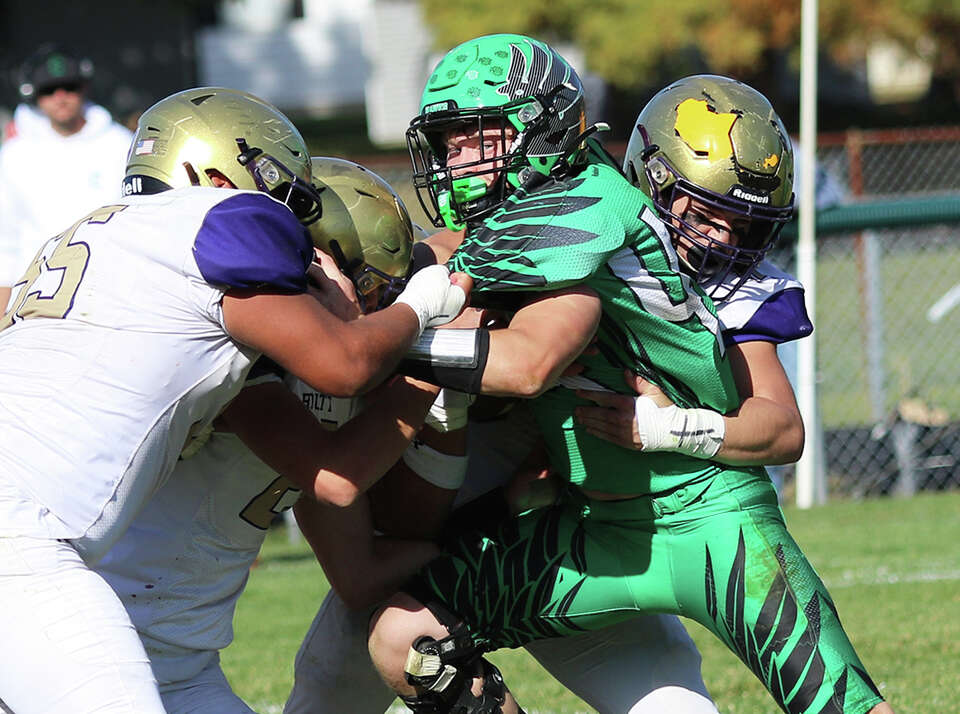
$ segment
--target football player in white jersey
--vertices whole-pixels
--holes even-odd
[[[346,504],[343,481],[364,484],[372,467],[397,460],[406,445],[406,438],[386,440],[366,424],[383,422],[374,412],[391,408],[374,394],[363,399],[369,407],[336,434],[331,432],[359,413],[358,400],[324,396],[263,358],[253,368],[236,402],[251,399],[259,408],[248,411],[231,403],[203,436],[188,447],[170,477],[95,569],[115,589],[145,645],[167,714],[207,711],[219,714],[252,714],[252,710],[233,693],[219,666],[219,652],[231,642],[234,609],[273,518],[299,500],[302,491],[268,464],[283,465],[269,445],[253,440],[283,433],[285,443],[301,437],[294,450],[331,467],[318,477],[315,492],[320,501]],[[323,220],[310,225],[315,244],[336,254],[369,312],[390,303],[400,290],[410,268],[413,228],[405,206],[388,184],[358,164],[338,159],[313,158],[313,183],[319,190]],[[437,552],[427,543],[379,539],[377,552],[349,551],[353,579],[347,589],[357,598],[377,601],[368,591],[388,592],[400,583],[398,579]],[[331,515],[333,511],[305,503],[297,511],[308,537],[322,531],[323,525],[309,521]],[[249,433],[261,459],[234,433],[235,428]],[[420,401],[421,419],[430,402]],[[367,458],[374,444],[378,459]],[[314,543],[328,553],[330,546]]]
[[[363,320],[342,321],[306,291],[314,247],[304,226],[320,218],[306,145],[296,128],[277,109],[245,93],[219,88],[200,88],[173,94],[144,113],[130,149],[124,188],[129,197],[91,212],[42,247],[24,277],[13,286],[13,298],[0,322],[0,526],[0,628],[6,641],[0,661],[0,698],[17,713],[164,711],[144,649],[115,593],[89,566],[104,554],[169,475],[190,435],[207,426],[238,392],[253,361],[264,353],[316,389],[344,396],[366,391],[384,380],[426,325],[454,317],[465,301],[464,281],[440,267],[417,274],[392,306]],[[284,475],[314,496],[317,474],[291,466]]]

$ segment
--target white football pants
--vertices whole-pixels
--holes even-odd
[[[62,541],[0,536],[0,697],[15,714],[105,714],[110,713],[165,714],[145,650],[121,602],[102,578],[87,567],[71,544]]]
[[[234,693],[219,664],[219,657],[215,657],[201,672],[187,680],[160,686],[161,697],[167,714],[257,714]]]

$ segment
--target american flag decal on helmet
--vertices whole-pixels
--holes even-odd
[[[148,155],[153,153],[154,145],[156,140],[152,138],[148,139],[142,139],[137,142],[134,151],[134,155]]]

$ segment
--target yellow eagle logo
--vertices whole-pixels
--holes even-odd
[[[730,137],[730,131],[737,117],[734,113],[718,113],[710,109],[706,101],[687,98],[677,108],[676,131],[680,138],[698,154],[705,154],[711,162],[733,155],[733,149]]]

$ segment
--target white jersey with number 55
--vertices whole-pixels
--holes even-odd
[[[0,320],[0,534],[70,539],[88,562],[99,558],[168,475],[192,429],[208,424],[238,391],[256,352],[233,341],[226,331],[220,306],[224,291],[231,288],[272,288],[296,292],[305,289],[305,273],[313,252],[309,238],[289,209],[263,193],[213,188],[188,188],[147,196],[130,197],[94,211],[45,244],[22,279],[14,285],[8,309]]]

